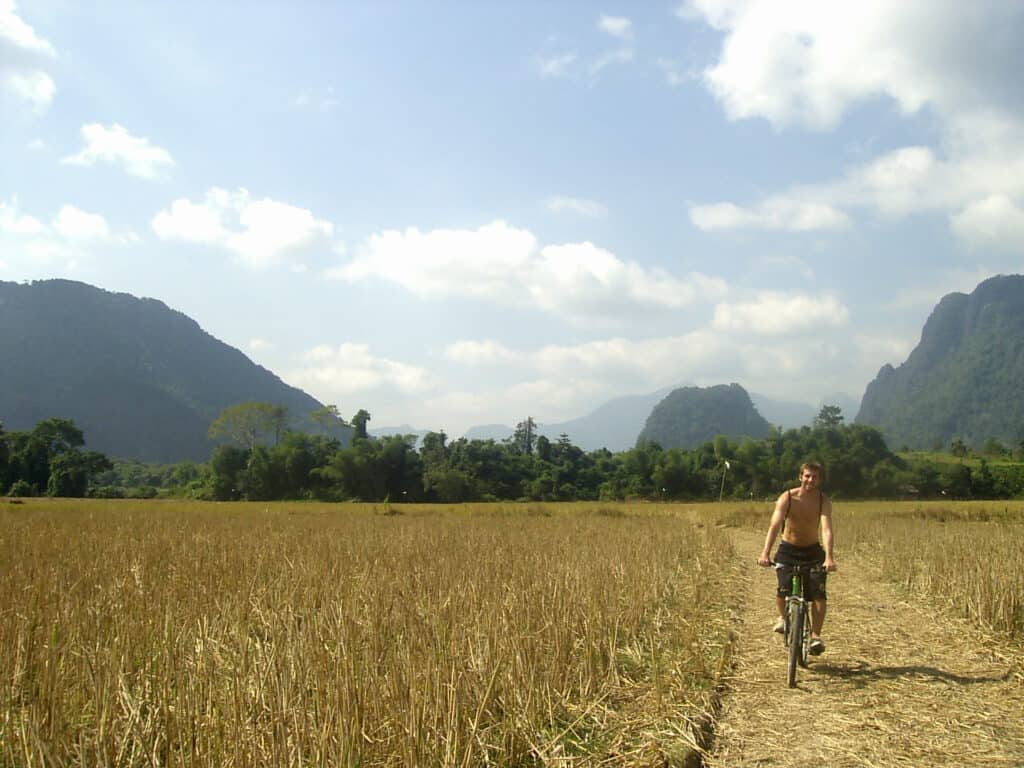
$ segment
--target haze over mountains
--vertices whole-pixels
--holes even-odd
[[[7,431],[29,429],[39,420],[52,417],[72,418],[85,433],[89,448],[114,456],[164,462],[207,459],[213,446],[206,436],[209,425],[225,407],[252,400],[287,406],[295,429],[312,429],[308,416],[323,405],[204,331],[193,320],[153,299],[139,299],[64,279],[22,284],[0,282],[0,355],[6,366],[0,381],[0,420]],[[867,390],[855,421],[879,427],[892,447],[934,448],[957,438],[976,446],[991,438],[1016,446],[1024,437],[1024,401],[1019,384],[1024,377],[1024,276],[997,277],[985,281],[970,295],[954,293],[942,298],[924,327],[920,344],[900,367],[885,364]],[[555,441],[562,433],[583,450],[632,448],[641,436],[669,446],[687,446],[718,434],[762,436],[766,424],[789,428],[810,424],[818,409],[807,404],[778,401],[745,391],[738,385],[704,388],[680,387],[610,400],[586,415],[566,422],[537,425],[537,433]],[[465,437],[502,440],[512,436],[512,426],[493,425],[470,429]],[[407,426],[371,428],[371,434],[426,434],[428,428]],[[839,406],[849,421],[857,406],[840,397],[821,401]]]

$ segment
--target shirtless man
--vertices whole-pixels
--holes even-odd
[[[789,565],[802,564],[823,564],[826,572],[833,572],[837,570],[833,555],[832,501],[820,491],[821,468],[819,464],[809,462],[801,466],[800,487],[787,490],[779,496],[772,515],[763,550],[758,559],[760,566],[771,566],[771,549],[780,531],[782,536],[775,558],[776,563]],[[825,587],[826,575],[812,576],[807,586],[808,596],[812,601],[810,654],[820,655],[825,647],[820,635],[826,613],[827,601]],[[781,633],[784,627],[785,599],[789,592],[791,573],[787,568],[777,569],[778,583],[776,602],[780,618],[773,630]],[[819,525],[822,539],[819,544]]]

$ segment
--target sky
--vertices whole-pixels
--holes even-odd
[[[375,428],[404,425],[459,435],[476,424],[555,423],[585,415],[611,399],[681,385],[738,384],[768,398],[817,405],[843,396],[858,402],[881,366],[905,361],[937,301],[994,275],[1024,273],[1024,3],[1013,0],[861,0],[698,0],[661,2],[294,0],[0,1],[0,281],[67,278],[161,302],[195,319],[204,330],[346,416],[365,408]]]

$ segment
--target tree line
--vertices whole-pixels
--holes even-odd
[[[83,435],[68,419],[49,419],[26,433],[0,433],[0,484],[10,495],[95,496],[181,496],[213,500],[283,500],[444,502],[449,503],[512,500],[558,501],[644,499],[661,500],[769,499],[795,483],[798,466],[809,459],[825,465],[825,488],[834,498],[1007,498],[1024,494],[1024,469],[1021,465],[997,466],[967,456],[961,443],[953,442],[951,461],[902,458],[889,450],[878,428],[844,422],[838,406],[823,406],[813,425],[784,431],[775,427],[764,440],[717,438],[692,449],[663,449],[657,442],[642,441],[631,450],[614,453],[607,450],[583,451],[564,434],[554,441],[538,433],[532,417],[520,422],[508,440],[450,440],[444,432],[429,432],[419,441],[415,435],[371,437],[366,429],[371,415],[362,409],[348,422],[330,405],[310,416],[318,428],[308,431],[290,430],[284,409],[264,403],[244,403],[225,410],[210,426],[210,437],[219,441],[206,464],[147,465],[129,461],[112,462],[100,453],[82,451]],[[346,427],[347,443],[335,435],[339,427]]]

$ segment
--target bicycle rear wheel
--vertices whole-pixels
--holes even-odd
[[[796,685],[796,672],[798,664],[800,664],[804,641],[805,608],[802,604],[794,600],[788,606],[790,631],[788,638],[789,644],[788,674],[787,678],[788,686],[793,689]]]

